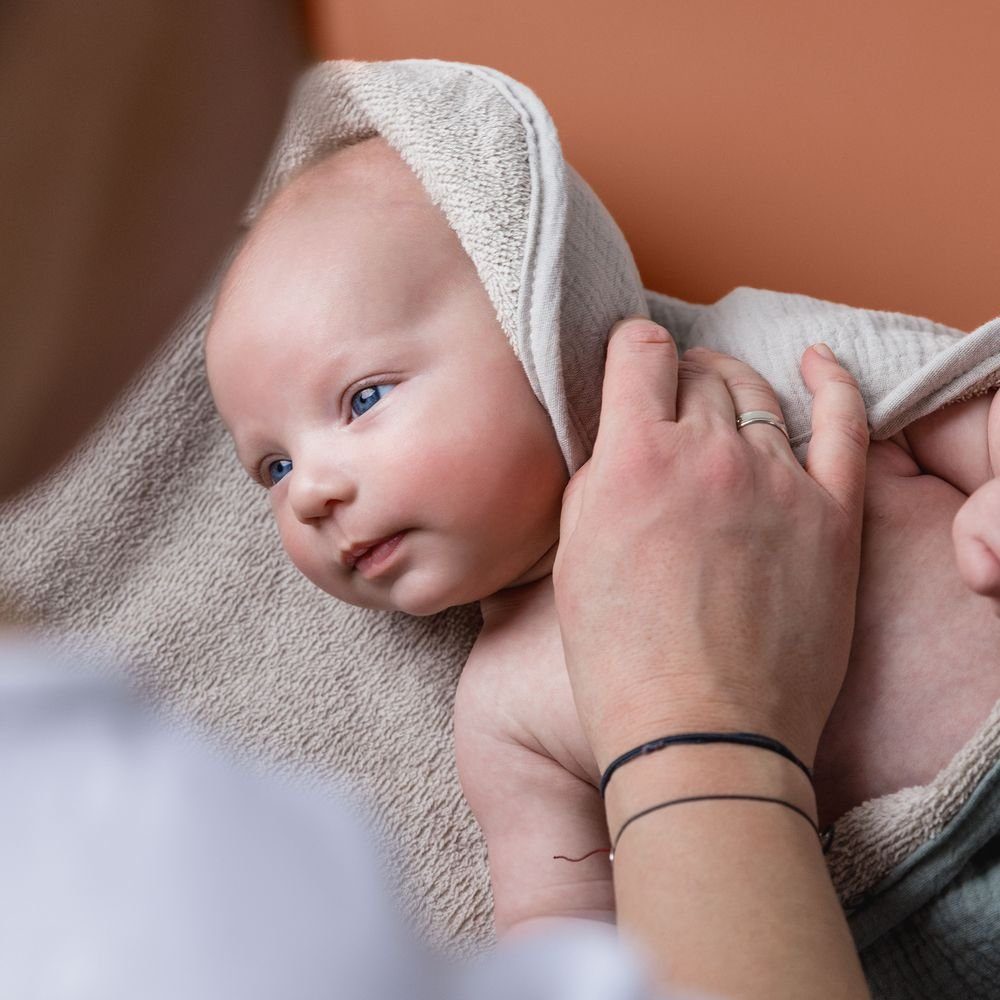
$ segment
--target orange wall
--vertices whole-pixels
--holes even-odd
[[[646,286],[693,301],[713,301],[737,284],[794,291],[862,306],[916,313],[969,330],[1000,312],[1000,5],[993,0],[837,0],[600,0],[310,0],[316,51],[320,57],[371,60],[429,57],[491,65],[529,85],[544,101],[556,122],[566,157],[604,200],[632,245]]]

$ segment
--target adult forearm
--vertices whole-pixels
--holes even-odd
[[[618,843],[614,863],[615,892],[619,927],[647,948],[662,988],[695,987],[730,998],[781,998],[833,1000],[869,996],[847,923],[831,883],[815,830],[801,815],[774,803],[712,800],[662,808],[630,824]],[[633,761],[617,770],[607,789],[607,812],[612,839],[631,815],[658,803],[695,795],[746,794],[784,799],[816,818],[815,800],[807,778],[797,768],[777,755],[753,748],[714,745],[670,748]]]

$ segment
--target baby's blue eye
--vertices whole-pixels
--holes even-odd
[[[351,405],[352,412],[357,416],[362,415],[393,388],[393,384],[364,387],[352,396]]]
[[[267,481],[265,485],[274,485],[292,470],[292,461],[288,459],[278,459],[269,463],[267,467]]]

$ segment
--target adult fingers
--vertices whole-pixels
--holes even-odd
[[[800,366],[806,384],[813,396],[812,421],[812,435],[808,448],[805,468],[849,516],[860,521],[863,502],[869,434],[865,405],[854,377],[838,364],[831,351],[831,360],[810,347],[803,356]]]
[[[629,317],[614,324],[609,338],[603,381],[601,414],[597,440],[620,440],[637,424],[676,420],[677,374],[677,349],[669,333],[662,327],[643,317]]]
[[[776,393],[768,381],[750,366],[735,357],[700,347],[687,351],[681,360],[691,359],[716,373],[721,380],[729,404],[725,414],[729,425],[735,428],[737,415],[751,411],[762,411],[771,413],[784,424],[782,408]],[[766,454],[790,465],[799,466],[786,436],[780,429],[763,422],[756,422],[738,430],[741,438]],[[683,419],[686,393],[682,393],[681,414]]]
[[[735,429],[735,412],[733,400],[722,376],[712,363],[714,352],[696,346],[690,349],[681,357],[678,373],[677,423],[689,422],[699,427],[715,425]]]

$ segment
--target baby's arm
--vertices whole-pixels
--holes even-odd
[[[901,434],[914,459],[924,473],[937,476],[969,496],[1000,472],[1000,461],[991,464],[990,429],[991,412],[994,424],[1000,412],[993,403],[997,395],[994,391],[969,400],[945,406],[909,425]],[[1000,441],[992,447],[1000,451]]]
[[[995,391],[973,399],[945,407],[908,426],[903,435],[915,460],[922,470],[945,480],[967,495],[968,499],[955,516],[952,532],[957,564],[962,579],[970,589],[994,600],[994,611],[1000,616],[1000,477],[1000,400],[1000,394]]]
[[[496,932],[499,937],[539,920],[578,918],[614,921],[614,904],[607,850],[608,838],[600,798],[593,786],[585,785],[555,762],[524,747],[484,739],[477,744],[466,743],[459,762],[463,790],[487,842]],[[600,852],[580,861],[566,860],[581,857],[596,849]]]
[[[524,627],[524,616],[514,616],[475,646],[460,680],[455,707],[455,740],[457,764],[463,791],[487,841],[497,935],[505,935],[538,919],[581,918],[614,922],[614,896],[607,850],[609,843],[603,804],[581,753],[582,738],[565,669],[557,623],[543,629]],[[593,851],[598,852],[578,862],[555,857],[579,858]]]

